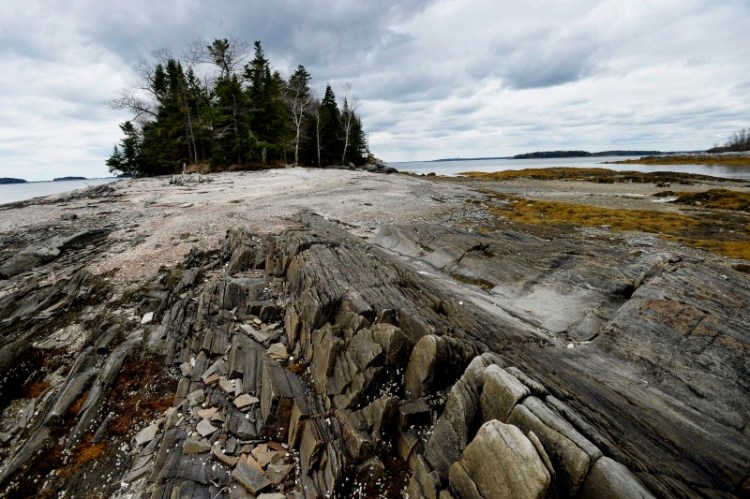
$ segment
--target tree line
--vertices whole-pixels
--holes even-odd
[[[289,164],[321,167],[340,164],[363,164],[369,156],[367,141],[357,110],[359,103],[347,85],[341,108],[329,83],[321,100],[310,87],[311,74],[301,65],[287,78],[272,69],[259,40],[254,43],[253,59],[246,63],[250,55],[249,46],[241,42],[216,39],[209,45],[196,42],[181,60],[164,51],[156,53],[154,63],[142,63],[137,67],[139,86],[124,91],[109,103],[112,108],[129,110],[134,117],[119,125],[124,136],[106,162],[111,172],[132,175],[158,175],[179,172],[188,164],[208,165],[213,171],[231,166]]]
[[[741,152],[750,151],[750,129],[742,129],[734,132],[728,139],[724,146],[715,146],[707,151],[710,152]]]

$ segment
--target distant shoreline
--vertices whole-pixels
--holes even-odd
[[[637,159],[633,159],[603,162],[606,164],[633,164],[656,165],[676,165],[699,164],[712,165],[735,166],[745,166],[750,167],[750,155],[742,155],[738,154],[734,155],[718,154],[684,154],[680,155],[658,156],[647,156]]]
[[[458,158],[441,158],[432,160],[416,161],[407,161],[410,162],[423,162],[427,163],[440,162],[472,161],[493,160],[541,159],[560,158],[612,157],[613,156],[657,156],[693,154],[700,153],[703,151],[684,151],[680,152],[647,150],[612,150],[592,152],[581,150],[556,150],[554,151],[538,151],[510,156],[502,156]],[[403,162],[392,162],[395,163],[405,163]]]

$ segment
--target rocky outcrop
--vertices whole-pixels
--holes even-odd
[[[64,236],[56,236],[32,245],[11,256],[0,265],[0,279],[6,279],[30,270],[54,260],[66,251],[73,251],[89,244],[96,244],[109,234],[107,230],[101,229],[92,229]]]
[[[220,252],[192,252],[179,269],[167,271],[114,306],[104,293],[85,295],[84,289],[105,284],[82,272],[43,289],[31,284],[0,296],[6,369],[19,361],[22,351],[60,346],[75,300],[86,296],[91,321],[73,362],[46,379],[50,386],[28,398],[2,392],[9,405],[0,436],[10,444],[0,472],[0,486],[19,491],[18,473],[40,473],[39,451],[81,456],[110,437],[122,450],[115,465],[98,456],[75,469],[110,473],[111,483],[82,482],[108,496],[179,497],[327,497],[400,497],[406,490],[411,498],[744,496],[749,492],[748,380],[748,315],[742,305],[750,296],[750,281],[739,272],[642,245],[624,246],[578,236],[551,241],[512,232],[478,234],[442,226],[385,227],[370,243],[351,235],[342,226],[311,213],[300,213],[294,228],[264,239],[239,228],[228,233]],[[140,382],[130,373],[149,359],[157,359],[171,382],[161,404],[150,404],[145,417],[136,420],[134,406],[155,399],[145,368]],[[57,338],[27,324],[42,311],[62,326]],[[40,490],[76,492],[72,479],[57,487],[46,483]],[[129,400],[128,384],[143,384]],[[122,397],[133,405],[115,403]]]

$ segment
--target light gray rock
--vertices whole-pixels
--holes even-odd
[[[233,402],[236,407],[242,411],[248,410],[254,405],[259,403],[261,401],[256,397],[252,396],[248,394],[243,394],[238,397]]]
[[[201,436],[206,437],[212,434],[219,429],[212,425],[210,421],[206,419],[202,419],[196,427],[196,430]]]
[[[438,358],[438,352],[440,339],[436,336],[432,335],[428,335],[421,338],[413,348],[406,371],[404,382],[406,395],[410,398],[419,398],[426,395],[434,375]]]
[[[479,403],[484,371],[493,361],[492,355],[482,355],[473,359],[461,377],[451,389],[442,415],[438,420],[428,443],[424,456],[429,464],[437,471],[443,480],[447,478],[450,465],[460,459],[464,449],[472,437],[471,433],[481,415]]]
[[[159,429],[159,425],[157,422],[146,427],[141,430],[136,434],[135,439],[137,445],[144,445],[148,443],[154,439]]]
[[[494,419],[505,422],[510,414],[514,406],[522,399],[530,395],[530,391],[526,386],[519,382],[517,378],[500,367],[496,365],[489,365],[484,373],[484,383],[480,401],[482,412],[482,420],[487,421]]]
[[[228,371],[228,368],[226,363],[223,359],[219,359],[213,363],[202,373],[201,378],[204,382],[210,377],[214,375],[226,375]]]
[[[418,398],[428,395],[453,383],[463,371],[471,358],[475,355],[476,351],[473,347],[466,343],[450,337],[441,337],[434,335],[426,335],[419,340],[411,352],[404,379],[404,388],[407,398]]]
[[[502,498],[539,499],[545,497],[551,478],[547,469],[532,443],[517,427],[493,420],[482,425],[474,439],[466,448],[460,461],[451,465],[449,474],[450,490],[453,496],[460,499]]]
[[[649,499],[655,496],[646,489],[637,477],[625,466],[605,456],[597,460],[587,477],[579,496],[583,499],[595,499],[605,497],[615,499]]]
[[[180,418],[180,415],[177,409],[173,407],[165,410],[165,429],[169,429],[177,425]]]
[[[546,424],[540,419],[524,404],[518,404],[511,413],[507,423],[517,426],[524,432],[532,431],[538,438],[543,445],[555,469],[556,475],[556,486],[564,495],[574,496],[582,484],[590,468],[592,461],[588,454],[579,447],[571,440]]]
[[[205,400],[205,393],[203,389],[199,389],[194,391],[187,395],[188,403],[192,406],[196,406],[202,404]]]

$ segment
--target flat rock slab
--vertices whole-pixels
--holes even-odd
[[[244,462],[240,461],[232,472],[232,477],[251,493],[257,495],[262,490],[271,485],[272,482],[265,477],[261,472]]]
[[[189,439],[185,441],[182,452],[184,454],[199,454],[209,452],[211,449],[211,445],[204,439],[199,441],[197,440]]]
[[[256,397],[252,396],[248,394],[243,394],[234,399],[234,405],[239,409],[243,411],[250,409],[254,405],[259,403],[261,401]]]
[[[159,423],[154,423],[139,431],[136,435],[135,439],[138,446],[146,444],[150,442],[155,438],[157,433],[159,429]]]
[[[277,343],[270,346],[267,350],[267,355],[273,359],[278,360],[284,360],[288,359],[289,355],[286,347],[281,343]]]
[[[212,434],[219,429],[213,426],[209,420],[203,418],[196,427],[196,430],[201,436],[206,437]]]

